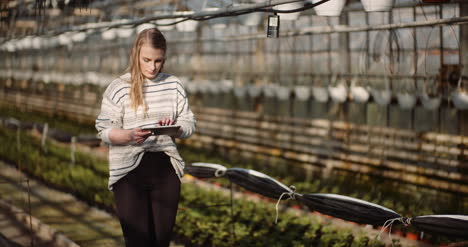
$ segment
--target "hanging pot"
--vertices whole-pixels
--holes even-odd
[[[350,92],[351,94],[351,98],[355,101],[359,103],[364,103],[368,101],[370,95],[368,91],[364,87],[360,86],[356,86],[357,80],[358,79],[354,79],[351,84]]]
[[[328,98],[329,96],[327,88],[323,87],[312,87],[312,92],[315,100],[323,103],[328,101]]]
[[[309,87],[305,86],[295,86],[294,89],[294,94],[297,100],[305,101],[309,99],[311,94],[310,89]]]
[[[397,96],[399,106],[403,109],[411,109],[415,106],[416,102],[416,97],[414,94],[406,93],[398,93]]]
[[[439,94],[432,96],[427,92],[426,85],[427,87],[426,82],[423,85],[423,89],[419,96],[419,98],[423,107],[429,110],[433,110],[438,109],[441,103],[442,98]]]
[[[425,92],[421,94],[419,98],[424,108],[428,109],[429,110],[434,110],[439,108],[441,101],[441,97],[439,96],[435,97],[431,97],[426,93]]]
[[[387,89],[385,90],[378,90],[375,89],[371,90],[371,93],[375,102],[379,105],[384,106],[389,104],[391,100],[391,95],[392,97],[391,91]]]
[[[329,86],[328,88],[330,95],[330,96],[334,102],[338,103],[342,103],[346,101],[347,97],[347,90],[345,86],[341,83],[339,85],[335,86]]]
[[[247,92],[247,88],[243,86],[236,86],[238,87],[234,87],[234,95],[239,98],[243,97],[245,96]]]
[[[249,96],[253,98],[257,97],[261,94],[262,90],[262,88],[258,86],[254,85],[248,85],[247,88],[247,92]]]
[[[275,97],[276,93],[276,85],[274,84],[267,84],[263,86],[262,89],[263,92],[265,97],[270,97],[268,98]]]
[[[460,110],[464,110],[468,109],[468,94],[462,89],[461,85],[462,81],[462,77],[459,78],[458,85],[457,90],[456,90],[451,94],[452,98],[452,100],[456,108]]]
[[[263,13],[259,12],[255,12],[247,14],[238,16],[238,18],[241,24],[247,26],[257,26],[261,24],[263,19]]]
[[[299,2],[291,2],[293,3],[289,3],[277,5],[272,8],[275,10],[291,10],[300,8],[304,6],[303,3]],[[300,11],[296,12],[290,13],[278,13],[279,17],[280,15],[280,20],[297,20],[300,14]]]
[[[291,91],[292,90],[288,87],[281,86],[277,86],[275,89],[276,97],[281,100],[285,100],[289,99]]]
[[[394,0],[361,0],[363,6],[366,12],[372,12],[385,11],[389,11],[391,10],[393,6]]]
[[[220,84],[220,91],[223,93],[227,93],[231,91],[233,87],[233,83],[232,80],[222,80]]]
[[[191,32],[195,31],[198,25],[198,22],[193,20],[185,20],[187,21],[180,22],[176,24],[175,25],[175,26],[178,31],[185,32]],[[174,12],[174,15],[183,15],[187,14],[187,15],[191,12],[185,11],[178,11]],[[176,18],[175,21],[180,21],[182,20],[186,18]]]
[[[341,13],[343,9],[346,2],[346,0],[329,0],[331,1],[326,2],[315,7],[314,8],[315,11],[318,16],[339,16]],[[308,0],[310,1],[314,4],[319,2],[322,0]]]

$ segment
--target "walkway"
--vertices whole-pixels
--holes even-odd
[[[35,180],[29,178],[30,192],[30,198],[32,209],[32,216],[38,219],[45,225],[58,231],[78,245],[85,247],[115,247],[124,246],[120,224],[116,218],[106,212],[90,206],[71,195],[51,189]],[[28,212],[28,187],[26,181],[26,176],[14,168],[0,161],[0,199],[10,205],[24,211]],[[7,246],[31,246],[31,237],[29,233],[29,226],[16,222],[11,212],[5,212],[4,208],[0,206],[0,247]],[[37,247],[42,245],[38,238],[33,246]],[[27,215],[22,212],[20,214]],[[46,246],[54,246],[50,244]]]

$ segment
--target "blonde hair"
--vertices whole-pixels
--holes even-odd
[[[127,72],[130,72],[131,76],[130,85],[131,83],[130,95],[131,103],[133,108],[136,112],[139,106],[142,105],[146,113],[147,106],[144,101],[143,94],[143,85],[145,78],[141,70],[140,65],[139,59],[141,47],[146,44],[148,44],[152,47],[156,49],[160,49],[166,52],[166,41],[162,33],[156,28],[150,28],[146,29],[139,33],[133,45],[131,50],[129,67],[127,68]],[[161,70],[158,72],[161,72],[162,68],[161,66]]]

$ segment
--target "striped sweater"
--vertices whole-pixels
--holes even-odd
[[[109,139],[109,133],[112,128],[131,129],[138,127],[155,127],[157,122],[166,117],[175,120],[176,125],[180,125],[183,131],[180,138],[188,138],[195,131],[195,121],[193,113],[191,112],[186,94],[178,78],[161,72],[155,79],[145,81],[143,87],[144,100],[149,107],[145,115],[143,107],[141,105],[135,113],[131,104],[130,95],[130,74],[128,73],[121,76],[110,83],[104,92],[101,107],[101,111],[96,120],[96,128],[98,132],[98,136],[105,142],[109,144],[109,180],[108,187],[111,191],[113,184],[138,166],[144,152],[154,152],[163,151],[169,156],[172,164],[179,178],[183,177],[184,162],[180,156],[173,138],[167,135],[151,136],[141,144],[113,145]]]

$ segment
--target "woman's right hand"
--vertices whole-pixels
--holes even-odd
[[[150,135],[151,133],[151,131],[143,130],[140,128],[133,128],[135,129],[131,129],[129,134],[130,136],[130,142],[133,143],[140,144],[144,142]]]
[[[151,133],[152,132],[143,130],[140,128],[136,128],[128,130],[114,128],[110,131],[109,136],[110,141],[111,140],[112,144],[124,145],[131,144],[139,144],[143,143],[150,135]]]

